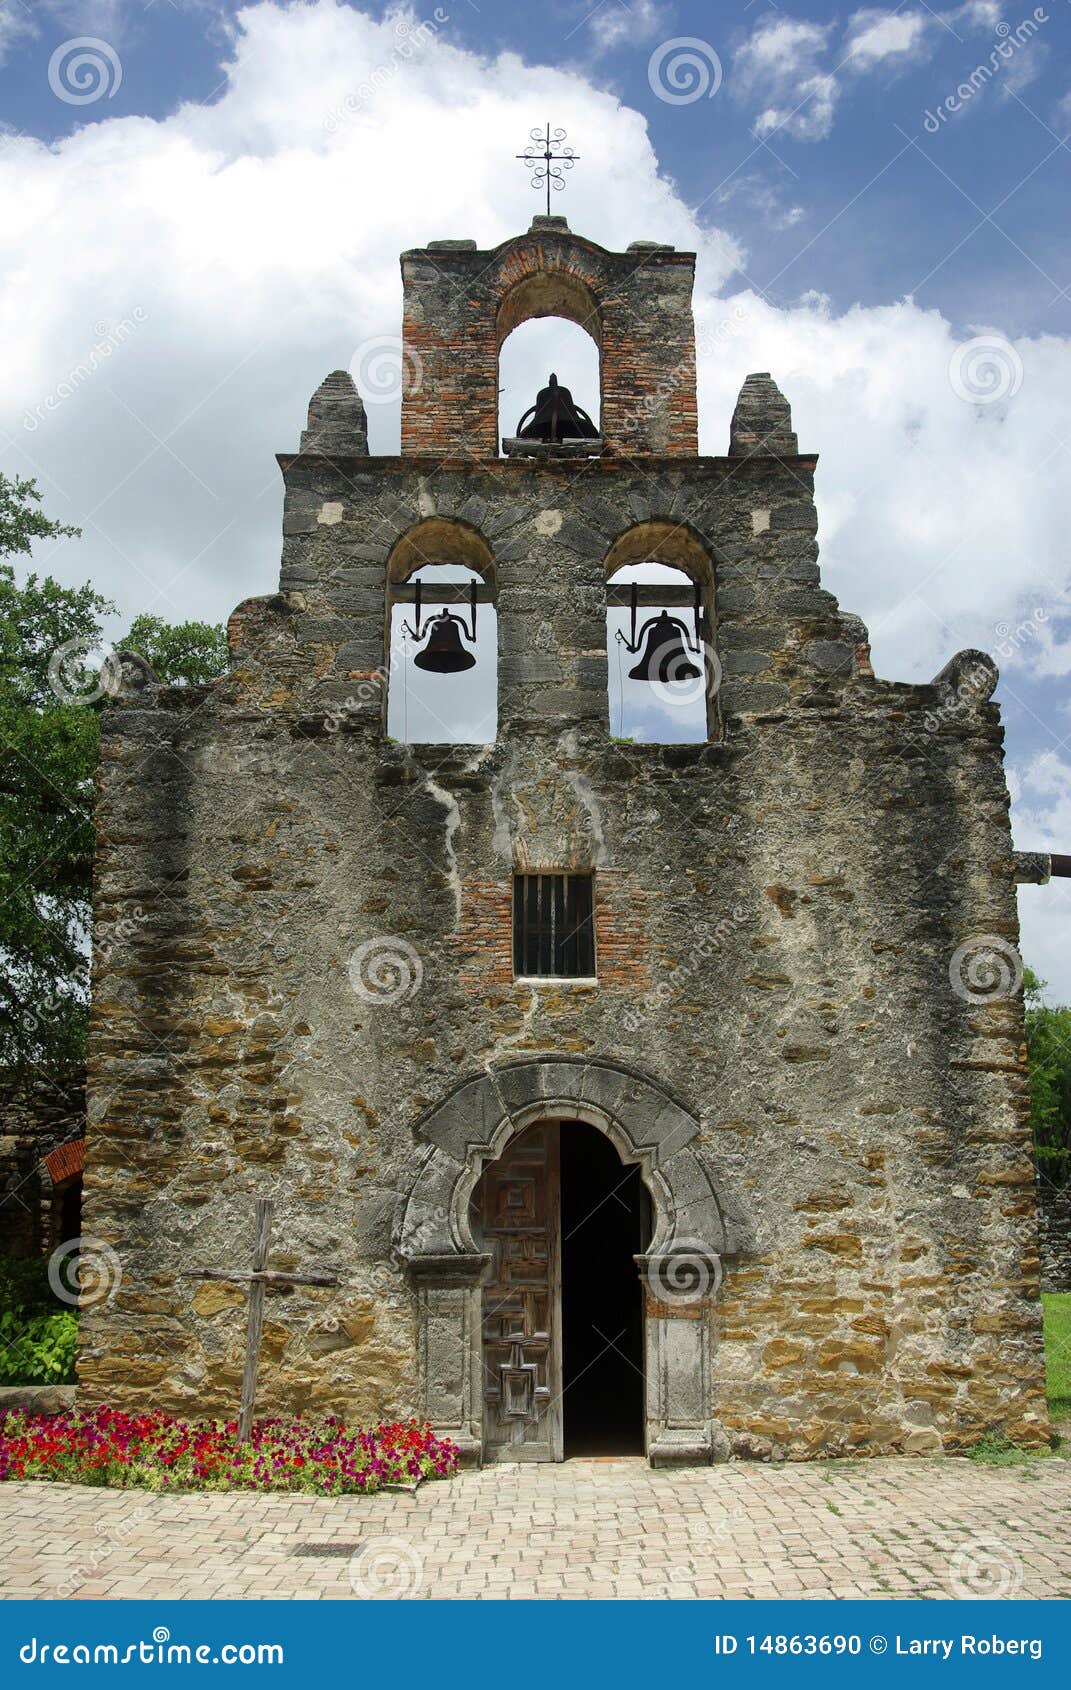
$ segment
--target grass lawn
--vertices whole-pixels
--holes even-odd
[[[1071,1328],[1071,1293],[1049,1293],[1043,1295],[1048,1406],[1054,1427],[1066,1436],[1071,1432]]]

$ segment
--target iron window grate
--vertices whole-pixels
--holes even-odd
[[[554,872],[516,875],[514,882],[513,923],[514,945],[514,971],[516,976],[587,977],[595,976],[595,957],[593,907],[593,875]]]

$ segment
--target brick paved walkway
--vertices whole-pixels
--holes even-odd
[[[5,1597],[514,1597],[1071,1597],[1071,1461],[1058,1459],[1024,1468],[996,1468],[951,1461],[892,1460],[783,1466],[736,1464],[680,1472],[651,1471],[640,1461],[573,1461],[557,1467],[496,1467],[402,1494],[339,1500],[217,1494],[167,1496],[22,1482],[0,1486],[0,1587]],[[309,1553],[332,1544],[340,1554]]]

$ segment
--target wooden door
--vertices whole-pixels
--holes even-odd
[[[525,1130],[485,1172],[477,1191],[478,1221],[485,1248],[493,1254],[491,1277],[482,1290],[482,1320],[485,1460],[548,1461],[562,1460],[559,1144],[558,1123],[545,1123]]]

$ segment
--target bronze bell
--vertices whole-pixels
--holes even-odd
[[[465,626],[462,618],[448,611],[443,611],[430,622],[427,643],[414,657],[414,665],[430,673],[447,674],[461,672],[472,668],[476,661],[475,655],[462,646],[461,631]]]
[[[686,642],[687,632],[683,623],[664,610],[648,623],[644,631],[647,641],[645,650],[636,666],[628,672],[630,679],[652,683],[666,683],[699,679],[702,673],[692,660]]]
[[[535,405],[525,412],[517,426],[516,438],[540,440],[556,443],[569,438],[598,439],[598,430],[586,412],[574,402],[570,390],[566,387],[559,385],[555,374],[551,372],[548,386],[539,391]]]
[[[414,656],[414,665],[428,672],[440,674],[458,673],[472,668],[476,661],[475,655],[466,650],[461,639],[462,632],[473,645],[476,640],[476,617],[477,589],[474,579],[469,586],[470,628],[461,616],[446,610],[422,623],[422,599],[423,585],[418,576],[414,584],[415,624],[403,622],[403,630],[415,640],[428,642]]]

